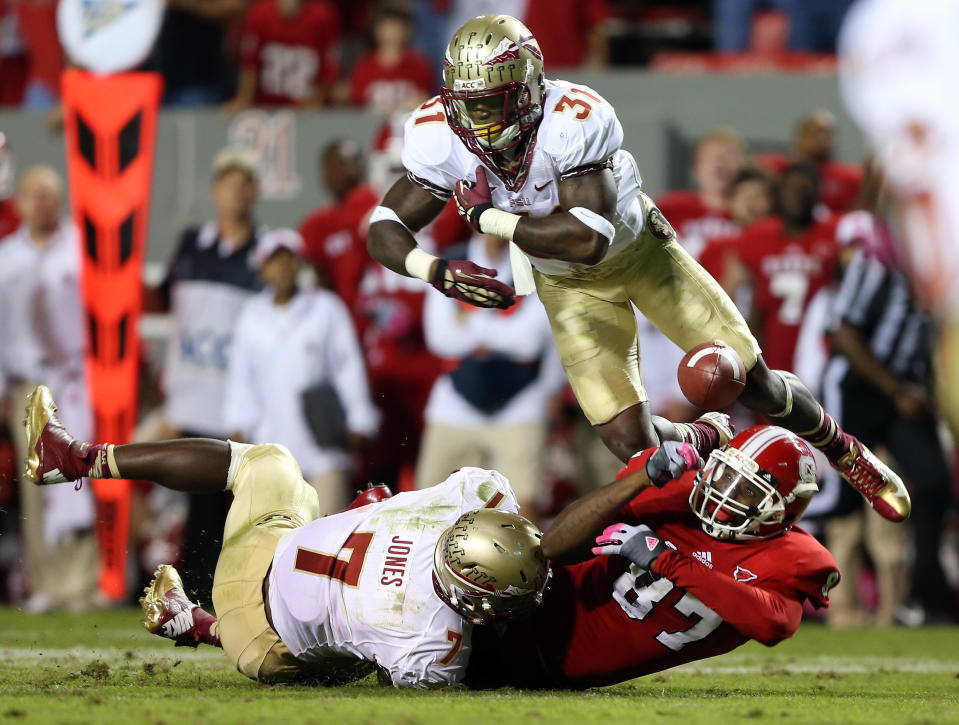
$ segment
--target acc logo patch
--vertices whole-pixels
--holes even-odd
[[[737,566],[733,574],[734,579],[739,582],[746,582],[754,580],[758,578],[754,573],[740,566]]]
[[[658,208],[652,208],[647,215],[647,224],[652,234],[658,238],[665,240],[675,236],[675,232],[669,223],[662,214]]]

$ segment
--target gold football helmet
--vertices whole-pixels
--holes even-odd
[[[478,156],[512,189],[519,188],[525,179],[533,146],[532,140],[543,113],[542,103],[545,92],[542,51],[529,29],[516,18],[500,14],[489,14],[473,18],[456,31],[446,52],[441,93],[450,127],[472,152]]]
[[[464,514],[440,536],[434,551],[434,589],[444,601],[468,620],[476,624],[485,624],[495,619],[510,616],[539,604],[551,574],[549,563],[543,554],[540,543],[542,534],[531,522],[519,515],[492,509],[481,509]]]

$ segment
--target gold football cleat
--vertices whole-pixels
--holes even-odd
[[[911,499],[904,483],[900,477],[858,440],[854,440],[848,452],[840,458],[836,467],[845,480],[858,490],[877,513],[890,521],[901,522],[907,519],[911,512]]]

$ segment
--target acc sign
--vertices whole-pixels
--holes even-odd
[[[60,0],[57,10],[57,28],[62,45],[70,58],[85,69],[102,74],[116,73],[133,69],[143,61],[152,49],[161,25],[164,0]]]

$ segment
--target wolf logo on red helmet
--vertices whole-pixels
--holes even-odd
[[[811,498],[818,490],[815,459],[807,443],[786,429],[773,426],[756,426],[737,435],[725,446],[712,452],[706,464],[699,472],[689,500],[694,513],[701,519],[704,531],[719,539],[764,539],[787,532],[804,512]]]

